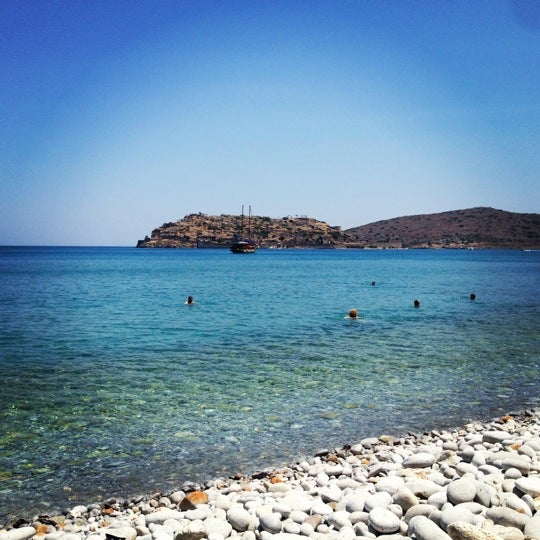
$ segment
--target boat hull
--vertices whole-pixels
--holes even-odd
[[[255,253],[256,249],[256,246],[250,242],[246,241],[239,241],[241,242],[236,242],[231,245],[230,249],[232,253],[239,254]]]

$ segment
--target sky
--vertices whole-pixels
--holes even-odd
[[[485,206],[516,212],[540,212],[540,2],[536,0],[96,0],[2,0],[0,10],[0,245],[81,245],[131,246],[161,224],[198,212],[212,215],[237,214],[250,204],[254,215],[274,217],[307,215],[344,229],[394,217]]]

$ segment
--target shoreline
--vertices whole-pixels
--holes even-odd
[[[61,514],[12,518],[6,523],[0,523],[0,540],[81,540],[226,540],[275,540],[379,538],[390,540],[515,540],[540,539],[540,407],[485,422],[472,422],[458,428],[399,436],[383,435],[364,439],[355,444],[318,452],[312,457],[275,469],[265,469],[248,476],[214,479],[201,485],[186,481],[176,492],[140,496],[129,499],[111,498],[98,504],[78,505]]]

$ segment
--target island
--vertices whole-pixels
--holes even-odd
[[[332,226],[323,221],[305,216],[288,216],[280,218],[261,216],[251,216],[248,230],[243,230],[259,248],[279,249],[292,248],[336,248],[393,249],[425,248],[482,249],[514,249],[535,250],[540,249],[540,213],[517,213],[486,207],[475,208],[428,214],[399,217],[367,224],[344,230],[339,226]],[[200,212],[187,215],[178,221],[165,223],[137,243],[138,248],[229,248],[234,237],[242,227],[242,215],[208,215]]]

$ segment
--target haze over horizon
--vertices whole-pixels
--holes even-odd
[[[486,206],[514,212],[538,213],[540,206],[540,3],[533,0],[456,1],[452,2],[369,0],[183,1],[72,0],[19,2],[8,0],[0,4],[0,62],[0,245],[133,245],[157,226],[191,213],[240,214],[242,204],[251,205],[254,214],[264,216],[307,215],[344,229],[395,217]]]

